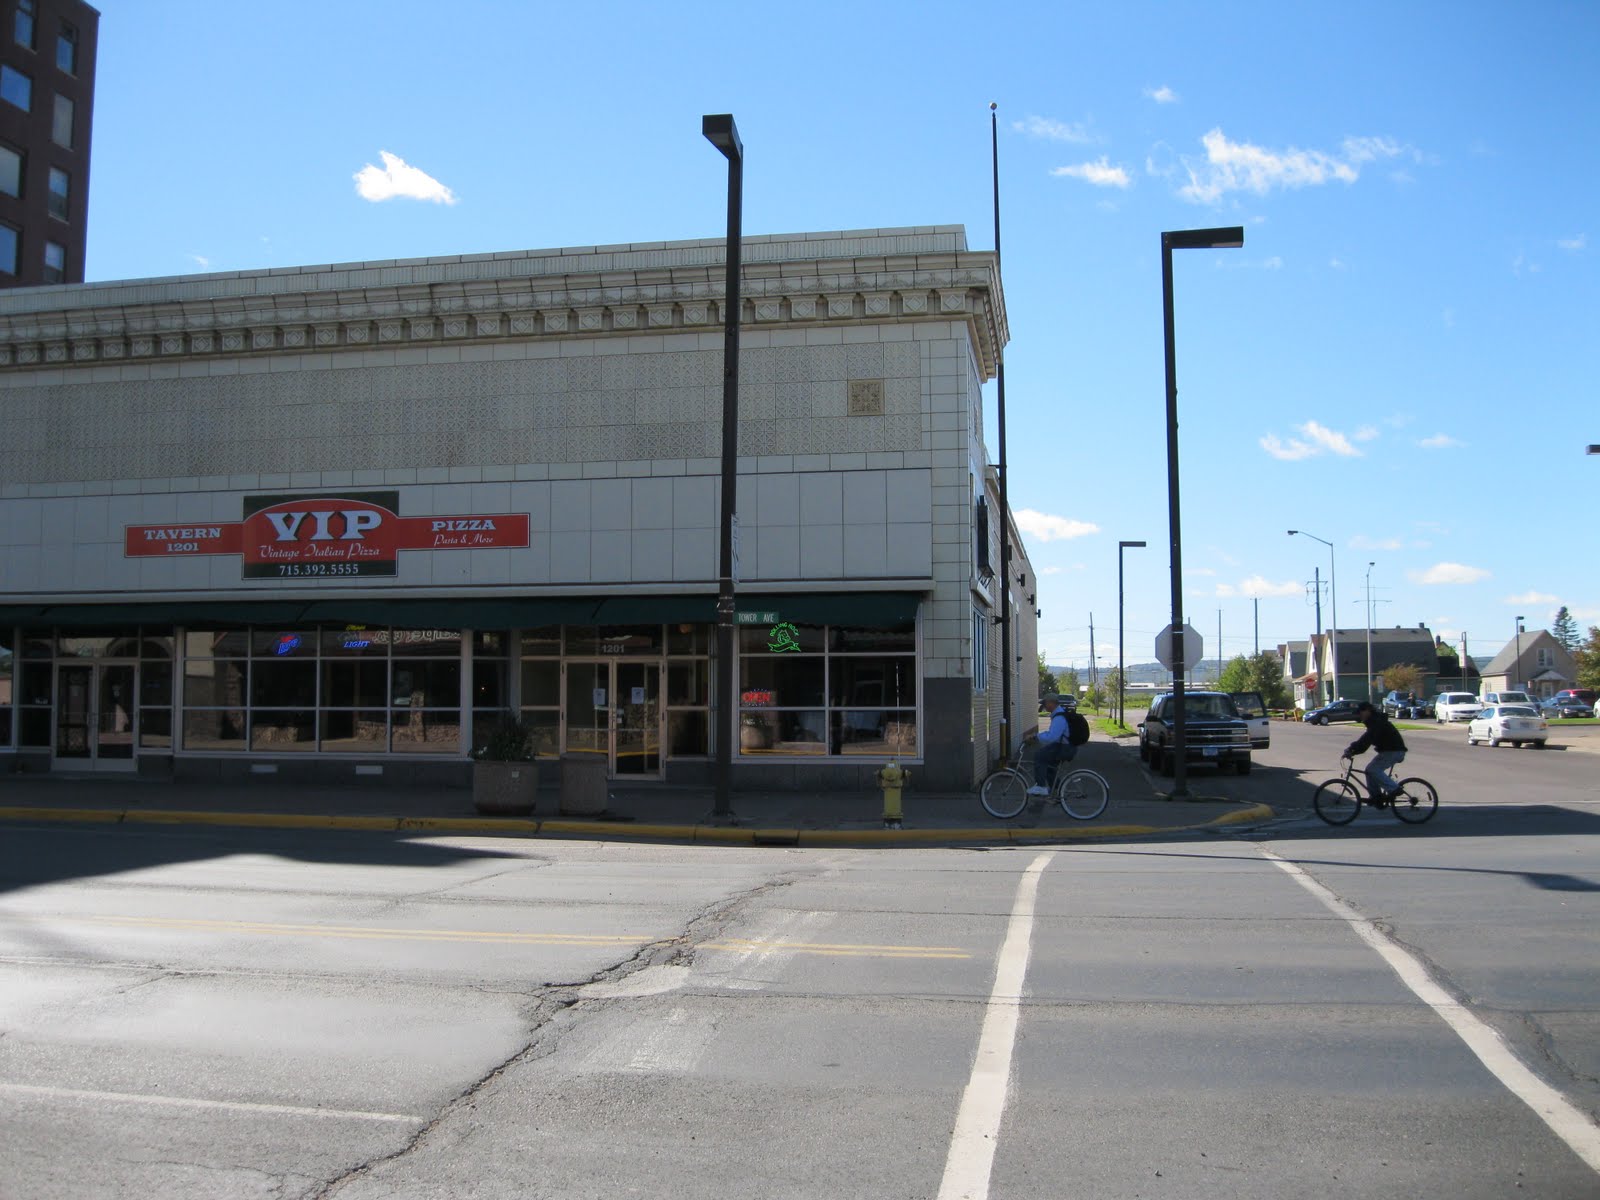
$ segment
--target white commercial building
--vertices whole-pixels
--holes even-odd
[[[921,787],[966,787],[999,754],[998,502],[983,435],[981,384],[995,372],[1007,325],[994,253],[967,251],[960,226],[750,237],[744,245],[738,477],[738,711],[715,713],[710,702],[719,520],[724,245],[720,240],[532,251],[21,289],[0,298],[0,751],[15,769],[333,776],[380,772],[462,777],[487,720],[513,709],[539,728],[542,754],[604,754],[614,775],[695,783],[709,781],[717,737],[733,738],[736,787],[859,787],[891,755],[914,767]],[[1013,555],[1013,731],[1032,725],[1035,698],[1034,576],[1019,542]]]

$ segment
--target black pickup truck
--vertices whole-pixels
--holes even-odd
[[[1227,693],[1186,690],[1184,696],[1186,762],[1190,765],[1232,766],[1238,775],[1247,774],[1251,768],[1252,735],[1248,722],[1240,716],[1231,697]],[[1175,700],[1171,693],[1157,696],[1138,728],[1140,757],[1159,773],[1170,776],[1175,768],[1172,749]]]

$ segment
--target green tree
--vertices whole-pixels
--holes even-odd
[[[1078,674],[1075,668],[1067,667],[1057,675],[1058,685],[1057,691],[1063,695],[1069,695],[1075,698],[1079,697],[1079,681]]]
[[[1230,660],[1222,672],[1219,689],[1226,692],[1247,691],[1258,691],[1268,708],[1286,708],[1289,704],[1289,690],[1284,680],[1281,658],[1274,651],[1265,651],[1253,656],[1239,655]]]
[[[1577,664],[1577,684],[1582,687],[1600,690],[1600,626],[1590,626],[1587,641],[1577,647],[1574,654]]]
[[[1041,651],[1038,655],[1039,689],[1039,697],[1059,691],[1058,682],[1056,676],[1050,669],[1046,661],[1045,654]]]
[[[1420,667],[1412,664],[1400,664],[1383,669],[1382,674],[1382,685],[1386,691],[1390,690],[1414,694],[1420,691],[1424,675]]]
[[[1550,631],[1557,641],[1570,653],[1575,653],[1581,644],[1577,624],[1564,604],[1559,609],[1550,627]]]

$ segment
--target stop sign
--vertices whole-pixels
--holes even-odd
[[[1203,654],[1203,642],[1200,633],[1191,626],[1186,623],[1182,626],[1183,671],[1193,670],[1201,661]],[[1173,637],[1174,627],[1170,624],[1155,638],[1155,654],[1159,662],[1169,670],[1175,670],[1173,654]]]

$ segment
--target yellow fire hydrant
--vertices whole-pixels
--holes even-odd
[[[897,760],[893,759],[877,772],[877,781],[883,792],[883,823],[885,828],[902,829],[903,808],[902,803],[902,789],[910,783],[910,772],[899,765]]]

